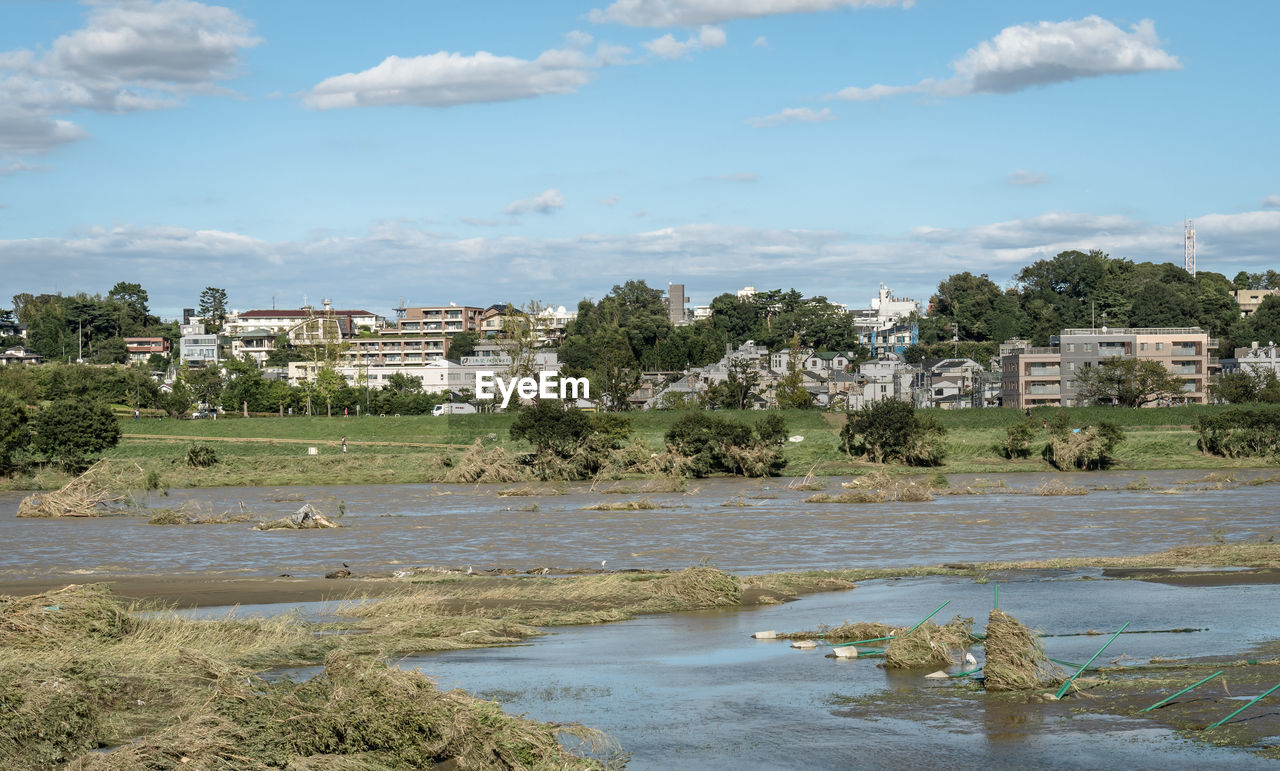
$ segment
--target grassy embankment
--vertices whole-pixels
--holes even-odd
[[[513,414],[464,416],[228,418],[201,421],[158,419],[122,420],[125,439],[106,456],[114,467],[137,470],[139,482],[154,469],[167,487],[414,483],[442,481],[445,458],[458,458],[475,439],[498,442],[514,452],[528,452],[528,444],[510,441],[508,431]],[[1214,405],[1134,410],[1104,407],[1069,409],[1075,426],[1109,421],[1124,426],[1127,437],[1117,450],[1118,469],[1235,468],[1273,465],[1262,459],[1227,459],[1201,455],[1196,448],[1195,420],[1200,415],[1223,409]],[[1050,470],[1038,455],[1047,437],[1038,427],[1031,458],[1007,460],[995,450],[1010,425],[1025,418],[1019,410],[985,409],[933,412],[948,429],[946,464],[938,470],[947,473],[984,473]],[[789,433],[805,437],[803,442],[786,444],[787,474],[858,475],[876,466],[848,458],[839,450],[839,434],[844,415],[809,411],[785,411]],[[648,412],[632,414],[634,435],[656,451],[663,449],[663,436],[680,412]],[[187,447],[197,440],[214,446],[221,462],[210,469],[189,469],[182,463]],[[12,489],[57,487],[68,477],[47,469],[32,476],[0,480],[0,486]],[[754,423],[764,414],[724,412],[720,414]],[[1043,423],[1055,410],[1033,410],[1033,421]],[[346,436],[349,453],[342,455],[339,442]],[[317,457],[306,454],[310,445],[319,448]],[[916,472],[898,467],[889,471]]]

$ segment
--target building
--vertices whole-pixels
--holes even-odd
[[[43,363],[43,358],[39,355],[31,352],[22,346],[17,346],[6,349],[0,354],[0,366],[25,365],[36,365]]]
[[[325,334],[334,338],[349,339],[380,330],[386,322],[382,317],[364,310],[336,310],[331,307],[331,302],[326,299],[320,312],[306,306],[300,309],[268,309],[243,311],[229,314],[222,333],[231,340],[231,356],[239,360],[247,355],[262,366],[275,347],[275,340],[285,334],[292,339],[299,337],[300,332],[318,324],[325,327]]]
[[[1247,348],[1238,348],[1234,350],[1235,359],[1223,359],[1221,365],[1223,374],[1243,372],[1253,375],[1264,375],[1270,371],[1280,377],[1280,347],[1273,341],[1264,346],[1255,341]]]
[[[1003,406],[1024,409],[1041,406],[1062,406],[1061,357],[1059,347],[1049,347],[1019,346],[1001,356],[1001,401]]]
[[[1247,317],[1253,314],[1267,297],[1280,295],[1280,290],[1274,289],[1256,289],[1231,291],[1231,293],[1239,306],[1242,317]]]
[[[987,389],[987,382],[995,383],[995,378],[989,376],[982,365],[969,358],[950,358],[923,362],[916,379],[917,406],[950,409],[974,407],[996,406],[999,401],[999,390],[994,387]]]
[[[890,354],[902,355],[907,347],[919,343],[918,326],[911,317],[920,314],[920,304],[909,298],[895,298],[888,287],[882,283],[879,287],[877,296],[871,300],[869,308],[852,310],[859,333],[861,343],[872,351],[873,358],[880,358]]]
[[[179,356],[182,363],[190,366],[201,367],[218,364],[221,360],[220,351],[220,337],[215,334],[205,334],[203,324],[188,324],[182,326],[183,334],[179,342]]]
[[[168,356],[171,351],[171,344],[168,339],[161,337],[132,337],[123,339],[130,363],[135,364],[146,364],[152,355]]]
[[[664,300],[670,322],[674,326],[682,326],[689,323],[688,312],[685,307],[688,302],[683,284],[669,284],[667,294]]]
[[[1076,406],[1076,373],[1112,358],[1158,361],[1183,383],[1179,401],[1194,404],[1208,403],[1209,378],[1219,363],[1212,355],[1218,343],[1198,327],[1166,328],[1130,328],[1111,329],[1103,328],[1065,329],[1051,340],[1050,348],[1020,348],[1001,359],[1003,405],[1021,408],[1050,404],[1065,406]]]

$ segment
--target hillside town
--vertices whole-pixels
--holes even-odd
[[[479,373],[604,375],[589,398],[578,399],[579,408],[607,410],[733,407],[746,410],[785,407],[852,410],[889,398],[924,408],[1038,407],[1114,403],[1083,386],[1080,377],[1110,362],[1154,362],[1172,379],[1133,406],[1203,404],[1224,400],[1221,378],[1274,378],[1280,371],[1275,340],[1254,340],[1224,353],[1221,340],[1192,322],[1159,326],[1112,326],[1092,308],[1091,326],[1058,327],[1043,342],[1017,337],[974,343],[962,328],[955,308],[945,317],[947,284],[970,274],[949,278],[927,304],[897,295],[883,282],[865,304],[852,307],[778,291],[764,293],[751,286],[719,296],[713,304],[690,306],[683,284],[670,283],[664,293],[633,281],[626,285],[673,331],[714,328],[733,307],[763,307],[768,317],[805,304],[836,320],[842,348],[804,343],[799,333],[769,342],[715,336],[681,366],[662,367],[620,348],[622,363],[610,374],[590,357],[575,356],[567,338],[586,335],[578,313],[596,307],[585,300],[578,310],[532,303],[519,307],[503,302],[483,306],[399,303],[388,317],[368,310],[336,307],[327,297],[316,307],[226,310],[221,290],[206,288],[201,309],[185,308],[181,319],[156,334],[120,337],[115,361],[86,357],[84,328],[63,361],[96,362],[100,366],[128,365],[148,372],[162,392],[172,392],[176,380],[199,372],[219,374],[226,385],[247,367],[259,378],[308,392],[327,374],[332,380],[325,395],[331,411],[335,391],[346,390],[345,410],[374,409],[358,393],[394,387],[486,410],[497,406],[474,398]],[[37,304],[37,298],[15,296],[19,317],[8,311],[0,321],[6,344],[0,367],[58,362],[29,345],[32,326],[17,319]],[[1231,289],[1237,317],[1246,322],[1262,307],[1280,304],[1280,288]],[[264,405],[206,395],[198,405],[201,410],[261,411]],[[313,412],[310,397],[294,405],[277,399],[279,412]],[[932,345],[922,345],[921,327],[937,328]],[[724,339],[718,354],[705,348]],[[1251,284],[1267,284],[1264,274]]]

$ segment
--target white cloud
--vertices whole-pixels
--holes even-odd
[[[770,127],[789,122],[818,122],[834,120],[834,116],[829,108],[823,108],[817,111],[807,108],[786,108],[779,112],[771,115],[747,119],[746,123],[755,127]]]
[[[768,48],[768,42],[765,36],[761,35],[754,40],[752,44],[755,47]]]
[[[92,4],[84,27],[57,38],[45,52],[11,51],[0,54],[0,150],[28,154],[43,152],[88,136],[84,129],[58,117],[82,108],[111,114],[170,108],[181,104],[187,94],[221,92],[217,84],[238,74],[240,51],[262,42],[251,34],[251,24],[233,10],[185,0],[124,0],[114,3]]]
[[[1021,169],[1017,169],[1007,176],[1006,181],[1008,184],[1016,186],[1035,186],[1044,184],[1048,181],[1048,177],[1044,173]]]
[[[520,215],[530,212],[534,212],[542,214],[550,214],[564,206],[564,199],[561,193],[553,187],[533,197],[514,201],[504,209],[504,213],[511,215]]]
[[[458,219],[464,224],[475,227],[496,227],[500,225],[501,221],[496,219],[482,218],[478,218],[462,216]]]
[[[345,305],[389,308],[402,294],[433,303],[448,298],[473,304],[538,297],[569,305],[580,296],[599,296],[627,278],[647,278],[652,285],[670,279],[666,266],[675,265],[691,290],[713,295],[750,281],[758,286],[794,287],[844,302],[863,302],[879,280],[889,279],[898,292],[926,294],[945,276],[977,266],[1001,283],[1030,262],[1071,249],[1101,249],[1119,258],[1182,263],[1182,222],[1159,224],[1116,215],[1050,212],[1033,217],[958,228],[925,227],[872,239],[842,231],[737,226],[706,223],[615,233],[587,233],[561,238],[446,236],[407,222],[386,222],[359,236],[325,236],[271,242],[232,232],[166,227],[96,228],[76,237],[0,240],[0,265],[4,265],[6,283],[30,291],[106,291],[118,280],[122,266],[144,277],[155,306],[168,314],[192,303],[201,285],[193,283],[189,266],[198,263],[207,274],[223,276],[232,302],[242,308],[269,303],[271,294],[333,296]],[[1227,273],[1275,265],[1280,258],[1280,210],[1196,216],[1201,269]],[[301,288],[296,277],[304,270],[311,279]]]
[[[945,80],[925,79],[913,85],[893,86],[878,84],[867,87],[848,87],[830,96],[838,99],[866,101],[910,93],[924,93],[943,97],[983,93],[1010,93],[1033,87],[1091,77],[1182,69],[1178,59],[1162,49],[1152,20],[1141,20],[1127,32],[1097,15],[1078,20],[1031,23],[1007,27],[990,40],[981,43],[950,65],[955,75]]]
[[[574,93],[592,79],[594,69],[605,64],[599,59],[592,59],[579,49],[549,49],[531,61],[482,51],[470,56],[443,51],[428,55],[405,58],[390,56],[376,66],[358,73],[349,73],[328,78],[317,84],[302,99],[309,106],[318,110],[378,105],[407,105],[442,107],[471,103],[509,101],[553,94]],[[615,56],[619,49],[609,48],[608,53]]]
[[[0,176],[11,175],[26,171],[41,171],[48,170],[49,167],[35,164],[31,164],[21,161],[0,162]]]
[[[606,206],[611,207],[615,206],[620,202],[620,197],[615,194],[611,194],[600,200],[600,202]]]
[[[653,40],[642,43],[643,47],[659,57],[667,59],[677,59],[686,57],[691,51],[723,47],[727,41],[724,31],[717,27],[703,26],[696,36],[690,36],[684,42],[679,41],[670,33]]]
[[[822,12],[845,8],[880,7],[911,7],[915,0],[617,0],[604,9],[593,9],[587,17],[594,23],[615,23],[639,27],[688,27],[705,24],[715,24],[736,19],[751,18],[782,14]]]
[[[1261,202],[1261,206],[1265,208],[1280,208],[1280,195],[1273,194],[1265,197]]]
[[[708,178],[715,181],[723,181],[745,183],[754,183],[758,181],[758,177],[756,173],[752,172],[743,172],[734,174],[718,175]]]

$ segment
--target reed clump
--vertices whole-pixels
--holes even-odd
[[[879,639],[891,636],[896,631],[901,630],[886,624],[875,622],[846,622],[837,626],[819,625],[816,630],[785,633],[778,633],[778,639],[821,639],[830,643],[837,643]]]
[[[895,501],[900,502],[922,502],[934,500],[933,483],[926,478],[893,477],[882,471],[877,470],[841,484],[843,491],[836,494],[819,493],[804,500],[808,503],[879,503]]]
[[[36,492],[24,498],[19,504],[17,516],[25,518],[92,517],[123,513],[119,504],[129,500],[127,495],[118,491],[124,489],[117,479],[109,476],[104,461],[99,461],[84,472],[57,490]]]
[[[1053,479],[1043,483],[1031,491],[1031,495],[1042,496],[1071,496],[1086,495],[1090,492],[1086,487],[1067,484],[1061,480]]]
[[[963,659],[965,647],[976,641],[972,633],[973,619],[957,616],[940,626],[932,622],[925,622],[913,631],[900,633],[886,645],[884,667],[889,668],[900,668],[904,669],[944,667],[960,663]]]
[[[246,522],[252,519],[242,503],[239,511],[231,511],[215,512],[206,510],[195,502],[188,502],[178,507],[153,510],[147,524],[158,525],[185,525],[224,524]]]
[[[648,497],[624,501],[602,502],[582,507],[582,510],[609,511],[628,511],[651,510],[662,508],[659,504]]]
[[[529,473],[528,468],[520,464],[513,454],[500,445],[487,446],[478,438],[459,459],[444,474],[444,483],[513,483],[527,480]]]
[[[1062,683],[1065,673],[1047,658],[1040,639],[1016,618],[996,608],[990,612],[986,629],[984,673],[984,687],[990,691],[1032,690]]]

